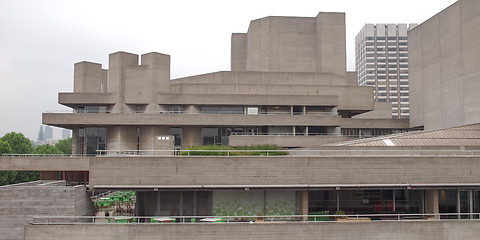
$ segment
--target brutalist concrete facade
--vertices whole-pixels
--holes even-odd
[[[232,70],[170,80],[170,56],[158,53],[145,54],[140,57],[132,53],[118,52],[110,55],[108,71],[99,64],[87,62],[75,63],[74,93],[60,93],[58,102],[74,109],[73,114],[47,113],[43,115],[43,123],[73,129],[74,152],[78,154],[93,154],[95,149],[122,150],[157,150],[173,148],[168,141],[159,141],[159,136],[166,136],[170,139],[175,139],[176,148],[209,144],[229,144],[229,137],[249,135],[249,145],[274,143],[263,135],[285,135],[281,140],[273,142],[285,147],[316,146],[345,139],[342,132],[344,121],[365,112],[381,112],[385,109],[375,111],[371,87],[358,87],[351,83],[353,74],[346,72],[345,35],[345,15],[341,13],[319,13],[317,17],[268,17],[252,21],[247,34],[232,34]],[[384,119],[372,126],[357,119],[355,129],[368,128],[369,132],[403,131],[408,128],[407,121]],[[97,146],[90,146],[86,141],[95,134],[100,135]],[[301,137],[310,138],[303,146]],[[242,143],[232,138],[232,144]]]
[[[435,129],[458,126],[480,122],[480,96],[477,92],[480,88],[480,43],[480,2],[475,0],[460,0],[446,9],[431,18],[409,32],[408,36],[409,46],[410,86],[411,110],[410,127],[422,126],[426,129]]]

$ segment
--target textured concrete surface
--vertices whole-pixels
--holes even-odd
[[[38,171],[63,171],[61,170],[70,171],[89,171],[89,158],[85,157],[28,157],[0,157],[0,170],[16,170],[23,171],[21,170],[29,171],[27,170]]]
[[[480,68],[477,68],[480,64],[480,2],[476,0],[460,0],[431,18],[409,32],[410,99],[410,127],[425,126],[425,129],[435,129],[458,126],[480,122],[480,112],[477,108],[480,104],[480,96],[477,91],[480,87]]]
[[[247,223],[231,224],[105,224],[83,225],[26,225],[26,240],[41,240],[70,239],[74,240],[119,239],[248,239],[363,239],[382,240],[386,239],[399,240],[444,240],[477,239],[480,234],[477,221],[433,221],[409,222],[345,222],[341,223],[329,222],[307,223],[257,223],[251,224]]]
[[[284,147],[314,147],[319,146],[330,143],[345,141],[350,139],[343,136],[267,136],[259,135],[255,136],[249,135],[231,135],[228,139],[229,145],[234,146],[262,145],[265,144],[273,144]]]
[[[72,187],[66,187],[63,182],[63,187],[56,184],[39,184],[33,185],[25,184],[21,184],[5,186],[0,187],[0,239],[24,239],[24,233],[25,225],[32,222],[34,216],[78,216],[93,215],[93,205],[86,192],[86,188],[82,186]]]
[[[361,156],[353,157],[337,156],[303,157],[198,157],[103,157],[91,158],[90,165],[90,187],[94,189],[98,185],[108,185],[113,186],[120,185],[131,186],[148,185],[152,186],[225,185],[260,185],[345,184],[415,184],[476,183],[480,181],[480,177],[477,173],[480,169],[479,156],[458,157],[412,156],[413,157],[389,156],[383,152],[383,156]]]

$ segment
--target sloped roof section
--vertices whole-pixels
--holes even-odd
[[[383,136],[336,143],[325,145],[328,146],[373,146],[371,147],[378,146],[480,146],[480,124],[473,124],[457,127],[436,130],[420,131],[410,132]]]

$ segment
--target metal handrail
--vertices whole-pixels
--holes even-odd
[[[214,155],[211,157],[226,157],[230,156],[253,157],[263,156],[276,157],[303,157],[326,156],[381,156],[385,157],[394,156],[419,157],[439,157],[462,156],[480,156],[480,150],[371,150],[367,149],[357,150],[299,150],[295,149],[283,150],[265,150],[261,149],[255,150],[191,150],[187,149],[183,150],[175,149],[170,150],[96,150],[96,154],[39,154],[2,154],[1,157],[86,157],[95,156],[99,157],[104,156],[165,156],[173,157],[180,156],[205,156],[209,154],[202,155],[201,153],[222,153],[225,155]],[[240,155],[246,153],[259,153],[255,155]],[[277,153],[286,153],[281,155]]]
[[[372,221],[376,222],[381,221],[385,222],[416,221],[457,221],[459,220],[480,221],[480,213],[439,213],[405,214],[398,213],[396,214],[356,214],[334,215],[277,215],[233,216],[104,216],[33,216],[31,224],[36,225],[74,224],[108,224],[115,223],[115,220],[128,220],[128,223],[149,224],[153,224],[152,219],[161,224],[161,222],[154,219],[162,220],[164,223],[187,224],[208,223],[227,224],[232,223],[281,222],[341,222],[345,221],[354,222],[368,222]],[[112,220],[109,223],[108,219]]]
[[[254,114],[249,114],[245,112],[225,111],[224,112],[220,111],[201,111],[197,112],[179,111],[158,111],[150,114],[156,114],[154,113],[163,114],[186,114],[199,115],[203,114],[208,115],[216,114],[221,115],[331,115],[335,116],[339,114],[336,112],[265,112],[261,112]],[[82,114],[86,114],[90,113],[95,114],[108,114],[113,112],[108,111],[104,111],[88,112],[89,111],[78,112],[74,110],[46,110],[45,113],[63,113]],[[148,113],[144,111],[135,111],[128,114],[141,114]],[[122,113],[126,115],[128,113]]]

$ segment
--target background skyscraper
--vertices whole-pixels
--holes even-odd
[[[53,128],[50,126],[45,126],[44,129],[44,136],[45,140],[52,139],[53,137]]]
[[[392,118],[409,118],[409,96],[408,73],[408,43],[407,32],[419,24],[366,24],[357,35],[355,41],[355,48],[356,56],[355,61],[358,83],[361,86],[374,86],[374,100],[380,102],[392,102]]]
[[[63,129],[62,132],[62,139],[67,139],[71,137],[71,130],[67,129]]]

